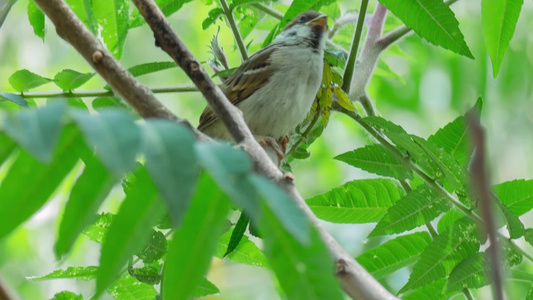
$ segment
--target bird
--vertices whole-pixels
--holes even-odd
[[[222,84],[221,89],[231,103],[238,107],[242,111],[244,119],[256,139],[263,145],[269,145],[274,149],[280,162],[283,157],[290,132],[303,121],[309,112],[321,85],[324,62],[324,51],[326,40],[327,16],[314,11],[307,11],[296,16],[281,32],[272,43],[261,49],[244,61]],[[208,105],[201,115],[198,129],[213,138],[231,141],[232,137],[222,122]]]

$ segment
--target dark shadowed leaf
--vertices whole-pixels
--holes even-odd
[[[255,266],[263,267],[267,265],[267,262],[266,258],[259,248],[245,235],[243,235],[240,242],[237,246],[232,252],[227,255],[225,255],[229,245],[231,237],[233,233],[233,229],[227,232],[221,237],[214,255],[215,256],[222,259],[222,258],[239,263],[244,264]]]
[[[72,292],[68,291],[61,291],[63,292],[56,293],[53,298],[50,299],[53,300],[83,300],[83,296],[80,294],[76,294]]]
[[[23,107],[27,108],[29,107],[27,102],[26,101],[22,96],[15,94],[2,92],[1,94],[0,92],[0,100],[13,102]]]
[[[190,206],[184,217],[181,227],[177,229],[170,244],[164,267],[164,275],[162,283],[162,299],[170,299],[174,300],[187,299],[193,295],[194,289],[201,281],[207,270],[218,241],[222,233],[229,207],[229,201],[222,191],[216,187],[215,183],[211,177],[204,173],[199,182],[198,187]]]
[[[162,232],[158,231],[153,231],[152,235],[142,249],[136,254],[145,264],[150,263],[157,260],[161,258],[166,254],[167,246],[167,240],[165,236]]]
[[[227,249],[223,256],[224,257],[225,257],[233,251],[239,244],[243,237],[247,227],[248,227],[249,221],[248,217],[242,212],[232,232]]]

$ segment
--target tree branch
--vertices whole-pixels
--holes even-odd
[[[247,59],[248,57],[247,51],[245,46],[241,35],[237,25],[233,16],[233,11],[229,8],[227,3],[226,0],[219,0],[220,3],[222,7],[222,9],[230,25],[230,27],[232,31],[235,38],[236,43],[240,51],[243,61]]]
[[[134,0],[134,3],[152,29],[160,46],[184,69],[186,73],[197,86],[207,100],[213,110],[224,123],[236,141],[244,146],[253,161],[256,172],[271,179],[287,192],[300,208],[305,212],[312,224],[316,227],[329,251],[337,263],[337,275],[345,292],[355,299],[396,299],[347,253],[333,238],[328,232],[324,230],[295,187],[293,181],[286,178],[268,157],[264,151],[254,139],[239,110],[230,103],[222,92],[201,67],[167,22],[162,13],[153,0]]]
[[[77,17],[66,3],[60,0],[37,0],[35,1],[54,24],[57,32],[59,36],[71,44],[108,83],[115,90],[144,118],[152,118],[156,117],[174,120],[178,120],[177,116],[170,111],[159,102],[150,90],[135,79],[113,56],[109,51],[108,52]]]
[[[491,276],[493,280],[493,297],[497,300],[504,300],[502,280],[501,259],[499,252],[499,248],[497,240],[497,231],[490,193],[489,186],[488,173],[486,167],[485,142],[484,131],[480,124],[479,117],[474,115],[474,113],[469,112],[466,117],[471,137],[473,141],[474,151],[470,165],[470,170],[471,182],[474,192],[477,197],[478,203],[483,221],[483,226],[488,237],[490,245],[487,249],[488,255],[488,260],[490,263]]]
[[[355,63],[362,32],[366,13],[368,5],[368,0],[362,0],[357,21],[356,30],[355,30],[351,48],[347,62],[345,67],[345,71],[343,77],[343,82],[342,89],[348,94],[350,90],[353,75],[355,67]]]

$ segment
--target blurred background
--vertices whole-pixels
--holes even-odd
[[[498,78],[493,79],[491,62],[485,47],[481,31],[480,1],[464,0],[453,5],[460,27],[475,58],[472,60],[431,45],[412,34],[383,53],[381,65],[369,84],[368,93],[375,103],[380,115],[402,126],[410,133],[426,137],[468,110],[479,96],[483,96],[482,124],[486,127],[491,182],[495,183],[524,178],[533,179],[533,36],[533,2],[525,1],[516,31],[504,59]],[[45,275],[59,267],[98,265],[99,245],[84,237],[79,238],[74,250],[65,261],[57,261],[53,254],[53,246],[60,214],[67,199],[67,192],[75,179],[72,175],[71,181],[64,182],[57,195],[28,222],[0,243],[0,277],[23,299],[49,299],[57,292],[68,289],[89,298],[94,288],[94,281],[58,280],[33,282],[27,277]],[[69,68],[81,72],[92,72],[91,68],[75,50],[57,36],[53,25],[48,19],[45,41],[35,36],[27,18],[28,0],[19,0],[13,7],[0,31],[0,92],[14,92],[8,82],[9,76],[18,69],[26,69],[51,79],[60,70]],[[298,188],[305,198],[320,194],[351,180],[376,176],[349,166],[332,158],[337,155],[373,142],[355,123],[343,115],[333,113],[329,124],[321,137],[310,147],[311,155],[308,159],[295,161],[291,164]],[[211,58],[208,45],[220,26],[220,41],[233,68],[240,64],[240,56],[234,45],[232,34],[221,19],[204,31],[201,26],[209,10],[216,6],[211,0],[197,0],[186,4],[168,20],[196,57],[203,62]],[[215,299],[279,299],[277,284],[268,270],[236,264],[215,259],[207,278],[221,289],[221,295],[209,297]],[[127,67],[149,62],[170,60],[163,51],[155,47],[153,37],[146,25],[129,31],[121,62]],[[367,236],[373,225],[340,225],[323,222],[325,226],[354,257],[383,241],[378,238],[367,240]],[[171,110],[196,125],[205,103],[200,94],[192,92],[157,95]],[[176,68],[140,77],[141,81],[150,87],[189,85],[189,80],[180,69]],[[268,16],[261,16],[258,26],[245,38],[245,44],[250,43],[249,53],[257,51],[270,30],[278,21]],[[385,284],[395,291],[407,281],[408,271],[401,270],[388,277]],[[340,30],[334,41],[348,49],[355,25],[348,25]],[[118,187],[102,207],[103,211],[116,212],[122,196]],[[509,294],[514,299],[524,298],[529,287],[524,283],[510,283]],[[341,14],[358,10],[361,1],[339,1]],[[106,83],[96,75],[81,89],[102,89]],[[481,299],[489,299],[491,294],[487,287],[473,292]],[[390,16],[384,30],[392,30],[399,22]],[[521,218],[525,225],[531,227],[533,214],[529,213]],[[61,91],[50,83],[35,91]],[[274,8],[285,11],[290,2],[275,2]],[[533,249],[522,240],[518,240],[519,245],[531,253]],[[45,103],[46,99],[36,99],[37,106]],[[5,174],[4,168],[0,168],[0,181]],[[463,295],[457,295],[454,299],[463,299]],[[371,1],[371,12],[376,1]],[[93,99],[85,98],[87,104]],[[335,8],[327,7],[324,12]]]

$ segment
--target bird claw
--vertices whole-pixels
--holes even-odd
[[[275,152],[277,156],[279,165],[285,156],[284,154],[285,150],[285,149],[280,148],[280,146],[277,141],[273,138],[268,136],[258,136],[256,135],[255,137],[259,144],[264,147],[264,146],[268,146],[272,148]]]

